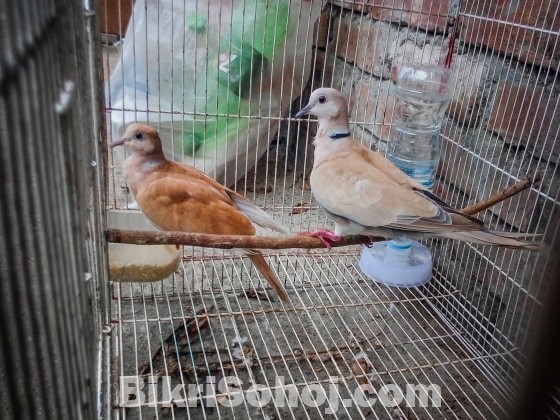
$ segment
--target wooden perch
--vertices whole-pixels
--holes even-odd
[[[296,236],[258,236],[202,234],[196,233],[110,229],[106,231],[107,242],[142,245],[161,245],[166,244],[196,246],[225,249],[237,248],[258,249],[277,249],[298,248],[303,249],[326,248],[323,243],[318,237]],[[529,187],[541,178],[537,175],[531,175],[498,193],[482,201],[467,207],[462,210],[466,214],[473,215],[521,192]],[[372,238],[358,235],[344,236],[340,241],[333,243],[332,247],[339,247],[360,244],[366,244],[387,239],[376,237]]]
[[[198,233],[145,231],[133,230],[107,229],[107,240],[111,242],[144,245],[160,245],[165,244],[184,245],[226,249],[236,248],[259,249],[275,249],[296,248],[309,249],[326,247],[318,237],[294,236],[255,236],[233,235],[200,234]],[[355,235],[343,237],[340,241],[333,243],[333,247],[370,243],[369,237]],[[374,241],[384,240],[384,238],[373,238]]]
[[[532,185],[538,182],[541,178],[538,173],[527,175],[527,178],[521,180],[498,193],[486,199],[472,205],[465,207],[462,212],[469,215],[473,215],[493,206],[515,195],[528,188]]]

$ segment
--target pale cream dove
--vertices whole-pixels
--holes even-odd
[[[125,146],[133,152],[124,162],[124,173],[131,192],[145,216],[158,228],[165,231],[179,231],[193,233],[244,235],[254,235],[256,231],[252,223],[284,233],[284,228],[277,223],[266,213],[241,195],[230,189],[223,186],[196,168],[167,160],[163,153],[161,141],[158,131],[149,126],[140,124],[131,124],[121,139],[112,143],[110,147]],[[258,250],[245,250],[252,262],[276,291],[283,301],[289,301],[287,293]]]
[[[483,244],[526,249],[539,249],[538,243],[520,241],[516,239],[536,235],[494,231],[485,229],[482,221],[453,209],[418,183],[406,175],[391,162],[380,154],[361,145],[350,134],[347,103],[340,91],[330,88],[321,88],[312,92],[308,105],[296,114],[296,119],[310,113],[318,118],[318,128],[314,143],[315,147],[313,168],[310,177],[310,184],[313,195],[321,207],[335,222],[335,232],[320,230],[305,234],[320,237],[328,247],[331,241],[336,241],[343,235],[357,234],[361,235],[416,239],[432,236],[436,236]]]

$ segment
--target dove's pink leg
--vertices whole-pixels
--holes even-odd
[[[311,232],[301,232],[297,234],[300,236],[305,236],[318,237],[325,245],[329,250],[332,248],[332,244],[342,239],[342,236],[337,235],[333,232],[325,229],[318,229]]]

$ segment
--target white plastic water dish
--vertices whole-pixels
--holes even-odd
[[[374,281],[390,286],[400,287],[404,288],[420,286],[428,282],[432,276],[432,258],[429,249],[415,241],[385,241],[373,243],[371,247],[364,247],[359,262],[359,266],[363,273]]]

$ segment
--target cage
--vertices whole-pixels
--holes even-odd
[[[426,0],[420,1],[250,0],[118,0],[92,1],[54,0],[35,7],[29,2],[0,2],[3,25],[0,60],[0,126],[2,138],[2,269],[0,341],[3,356],[0,371],[13,387],[1,388],[6,416],[133,419],[152,418],[391,418],[484,419],[509,417],[530,364],[535,330],[554,291],[553,269],[558,230],[559,186],[558,165],[558,66],[560,62],[558,1]],[[309,182],[317,122],[294,118],[316,87],[337,87],[348,100],[352,133],[364,146],[385,153],[390,136],[395,105],[395,69],[409,62],[450,66],[454,81],[452,98],[440,133],[441,155],[434,192],[455,207],[463,209],[513,185],[518,194],[476,214],[492,229],[543,234],[540,254],[434,238],[423,241],[433,252],[433,278],[424,286],[401,289],[375,282],[361,272],[358,262],[363,243],[327,249],[262,249],[266,261],[287,290],[290,302],[281,302],[241,250],[185,245],[176,257],[171,248],[130,248],[134,264],[114,273],[116,236],[107,235],[108,228],[124,231],[120,218],[140,218],[121,169],[128,152],[107,148],[134,121],[150,124],[160,132],[167,158],[195,166],[252,201],[293,234],[331,226],[331,221],[313,198]],[[560,417],[559,381],[541,392],[539,413],[546,419]],[[166,263],[164,279],[139,282],[138,273],[161,269]]]

